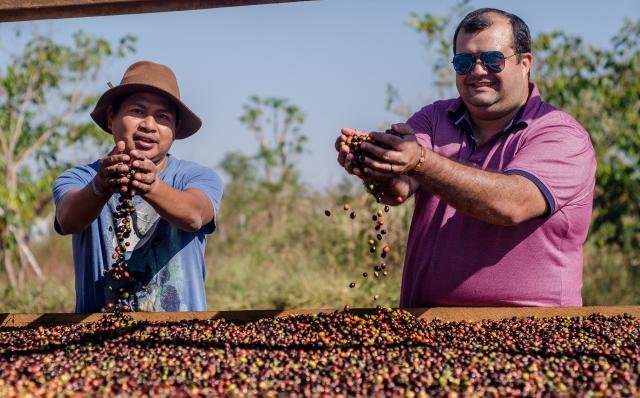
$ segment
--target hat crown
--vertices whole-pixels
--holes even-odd
[[[178,84],[176,77],[172,70],[166,66],[149,61],[140,61],[131,65],[126,71],[119,85],[134,84],[142,84],[157,88],[167,92],[175,97],[179,99],[180,95]]]

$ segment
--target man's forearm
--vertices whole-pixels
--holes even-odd
[[[184,191],[177,190],[160,180],[157,181],[158,185],[155,189],[144,196],[145,201],[152,205],[159,215],[177,227],[185,231],[193,232],[197,231],[212,220],[214,216],[214,212],[213,207],[208,197],[199,190],[191,189]]]
[[[483,170],[462,164],[429,151],[425,159],[425,163],[420,173],[413,173],[412,176],[426,189],[441,197],[446,203],[459,210],[488,223],[507,226],[514,225],[532,218],[540,216],[546,211],[546,202],[541,192],[533,183],[524,177],[516,175],[506,175],[501,173]]]
[[[64,194],[56,209],[56,218],[63,234],[78,233],[82,231],[92,222],[97,218],[108,199],[111,193],[103,194],[100,192],[96,193],[89,182],[84,188],[80,189],[71,190]]]

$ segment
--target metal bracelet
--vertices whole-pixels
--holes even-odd
[[[425,151],[423,146],[421,144],[420,146],[420,150],[421,152],[420,157],[418,162],[413,168],[411,171],[413,173],[418,172],[418,173],[423,171],[422,168],[424,164],[425,158]]]

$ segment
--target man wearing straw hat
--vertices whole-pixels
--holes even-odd
[[[126,71],[120,84],[107,90],[98,101],[90,116],[103,130],[113,135],[115,145],[108,155],[89,165],[77,166],[62,173],[55,181],[53,191],[56,209],[55,230],[62,234],[72,234],[76,295],[76,312],[94,312],[102,310],[145,311],[193,311],[206,310],[206,297],[204,289],[205,269],[204,255],[207,236],[215,230],[215,217],[222,195],[221,179],[212,170],[192,162],[176,158],[168,153],[174,140],[187,138],[200,129],[202,122],[181,100],[177,80],[171,69],[166,66],[147,61],[133,63]]]

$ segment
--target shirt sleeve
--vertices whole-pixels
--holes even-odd
[[[185,177],[185,182],[183,186],[183,190],[191,188],[198,189],[208,196],[214,208],[215,215],[212,221],[202,227],[202,231],[206,234],[214,232],[216,225],[216,220],[220,205],[223,193],[223,186],[221,178],[211,169],[191,162]]]
[[[94,163],[93,165],[79,166],[66,170],[59,176],[55,179],[52,189],[53,198],[56,208],[64,195],[69,191],[75,189],[83,189],[94,178],[97,173]],[[57,220],[54,216],[54,228],[57,233],[62,233]]]
[[[595,170],[596,166],[595,153],[588,134],[578,123],[565,116],[566,123],[558,123],[554,125],[548,125],[538,129],[532,128],[523,139],[522,144],[513,158],[504,169],[504,173],[522,175],[536,184],[546,198],[550,210],[548,216],[568,205],[580,205],[591,198],[595,185]]]
[[[413,129],[416,134],[417,141],[426,148],[432,150],[433,148],[433,143],[432,136],[434,123],[433,119],[434,115],[434,105],[433,104],[424,107],[409,118],[406,123],[408,125]]]

